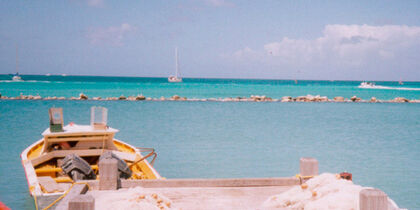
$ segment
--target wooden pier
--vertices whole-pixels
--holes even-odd
[[[156,205],[162,209],[167,209],[171,206],[177,209],[189,210],[190,209],[199,210],[222,209],[268,209],[261,206],[269,197],[286,191],[293,187],[301,184],[313,176],[318,174],[318,160],[311,158],[301,158],[300,163],[300,176],[277,178],[244,178],[222,179],[167,179],[145,180],[120,180],[117,175],[116,165],[116,161],[105,163],[100,163],[100,177],[105,177],[107,180],[90,180],[79,184],[75,184],[66,196],[52,208],[63,210],[73,210],[78,209],[87,210],[91,210],[95,209],[95,198],[102,201],[100,204],[106,203],[107,200],[102,199],[98,199],[122,193],[124,189],[141,187],[141,196],[150,195],[154,196],[161,195],[170,200],[172,205],[165,204],[168,206]],[[367,189],[360,192],[360,210],[395,210],[389,204],[387,195],[383,192],[377,189]],[[87,187],[89,187],[89,191],[85,192]]]

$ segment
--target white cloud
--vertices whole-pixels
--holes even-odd
[[[229,2],[225,0],[206,0],[207,4],[208,4],[215,7],[231,7],[236,6],[231,2]]]
[[[254,58],[259,57],[259,53],[256,51],[255,51],[248,47],[244,47],[246,48],[237,51],[233,53],[233,57],[240,59],[245,57],[250,58]]]
[[[265,44],[260,50],[254,50],[249,48],[245,48],[232,53],[231,57],[235,59],[249,60],[252,57],[262,63],[299,68],[316,66],[320,68],[327,67],[338,69],[362,68],[365,67],[373,68],[384,63],[391,63],[398,67],[398,62],[404,62],[406,59],[408,63],[412,68],[420,66],[420,38],[420,27],[400,25],[373,26],[365,25],[326,25],[323,31],[323,35],[314,39],[296,39],[285,37],[279,41]]]
[[[126,35],[130,32],[136,30],[136,27],[132,26],[128,23],[124,23],[119,26],[113,26],[106,28],[94,28],[90,29],[87,35],[88,38],[91,44],[108,44],[116,46],[120,46],[123,45],[123,40]]]

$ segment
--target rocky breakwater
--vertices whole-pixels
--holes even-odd
[[[141,94],[136,96],[126,96],[122,95],[118,97],[108,97],[104,98],[98,97],[93,97],[89,98],[86,94],[82,93],[79,94],[79,97],[71,97],[69,98],[53,96],[42,97],[38,95],[34,96],[30,95],[25,95],[21,94],[16,97],[9,97],[5,96],[0,93],[0,99],[15,100],[95,100],[118,101],[193,101],[236,102],[349,102],[384,103],[420,103],[420,99],[412,99],[412,100],[401,97],[397,97],[391,100],[380,100],[375,97],[371,97],[370,100],[363,100],[362,98],[355,96],[349,98],[345,98],[341,96],[334,97],[333,99],[330,99],[326,96],[314,95],[299,96],[294,98],[291,96],[284,96],[279,99],[268,97],[264,95],[252,95],[249,97],[241,97],[211,98],[203,98],[205,99],[183,97],[178,95],[174,95],[170,97],[165,98],[164,96],[157,98],[147,97]]]

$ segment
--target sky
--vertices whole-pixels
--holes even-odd
[[[230,0],[155,0],[151,1],[133,0],[118,1],[104,0],[71,0],[15,1],[0,0],[0,74],[16,73],[16,53],[18,58],[18,69],[20,74],[48,74],[160,77],[167,77],[175,73],[175,47],[178,47],[181,77],[206,78],[306,79],[323,80],[389,80],[420,81],[420,0],[383,0],[379,1],[363,0],[343,1],[339,0],[323,1],[285,0],[238,1]]]

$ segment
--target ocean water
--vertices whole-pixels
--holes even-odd
[[[294,176],[299,170],[299,158],[311,156],[319,160],[320,172],[352,172],[355,184],[375,187],[384,191],[401,207],[419,210],[420,178],[420,104],[360,103],[312,103],[248,102],[244,103],[232,102],[112,101],[58,101],[0,100],[0,200],[13,209],[34,209],[33,201],[30,196],[20,158],[21,151],[38,139],[42,138],[41,133],[49,126],[48,107],[63,107],[65,123],[89,124],[90,120],[90,106],[103,106],[108,108],[108,125],[121,130],[115,137],[137,146],[155,148],[159,154],[155,166],[161,175],[170,178],[274,177]],[[373,96],[382,99],[389,99],[399,96],[414,99],[420,99],[420,91],[391,89],[366,90],[357,88],[360,81],[333,82],[325,81],[302,81],[295,85],[293,81],[257,80],[208,80],[192,79],[180,84],[170,84],[163,78],[61,77],[27,76],[32,82],[7,82],[4,74],[0,80],[1,95],[16,96],[21,93],[45,96],[76,96],[81,92],[94,96],[144,95],[154,97],[177,95],[201,98],[234,96],[265,95],[276,98],[286,95],[296,96],[305,94],[348,97],[355,95],[366,98]],[[399,88],[398,84],[390,82],[377,82],[378,85]],[[419,88],[419,82],[404,83],[407,88]]]

